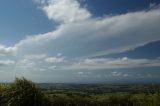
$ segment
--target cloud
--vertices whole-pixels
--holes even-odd
[[[42,57],[43,55],[37,55],[36,58],[31,58],[27,58],[31,56],[26,56],[26,57],[22,59],[17,62],[16,67],[17,70],[21,69],[22,70],[27,70],[25,69],[32,71],[40,71],[42,70],[47,72],[51,71],[55,71],[62,70],[60,71],[69,70],[73,70],[77,71],[82,70],[95,70],[112,69],[125,69],[136,68],[153,67],[159,67],[160,65],[160,60],[159,58],[155,59],[131,59],[126,57],[120,58],[93,58],[95,59],[86,58],[78,60],[71,59],[67,59],[63,57],[50,57],[46,55],[44,56],[46,57]],[[39,57],[41,58],[37,58],[37,57],[41,56]]]
[[[34,77],[41,78],[43,75],[43,78],[48,76],[48,77],[52,77],[54,79],[55,76],[60,76],[65,78],[63,79],[70,77],[68,76],[75,78],[92,78],[94,77],[91,77],[95,75],[95,79],[96,81],[96,77],[100,79],[99,80],[107,77],[111,78],[114,77],[118,78],[122,77],[124,78],[132,76],[136,76],[134,75],[130,75],[135,72],[132,72],[131,74],[127,72],[122,72],[119,70],[126,70],[143,68],[152,67],[159,67],[160,65],[160,60],[159,58],[155,59],[131,59],[126,57],[120,58],[93,58],[75,59],[77,60],[73,59],[64,58],[63,56],[57,57],[59,56],[53,57],[51,57],[47,55],[41,54],[37,55],[32,55],[24,56],[26,57],[20,59],[15,62],[15,67],[11,68],[15,70],[16,76],[21,76],[30,77],[34,79]],[[107,74],[107,70],[108,72],[107,76],[105,73],[104,75],[101,73],[104,73],[104,69]],[[141,73],[141,71],[140,70],[136,70],[137,72]],[[52,60],[47,60],[46,62],[46,59],[50,59]],[[142,76],[141,74],[141,76],[137,76],[138,78]],[[66,75],[66,77],[64,76],[62,75]],[[99,77],[102,75],[103,77]],[[46,80],[48,78],[44,79]]]
[[[29,73],[33,71],[37,71],[38,72],[43,70],[44,71],[57,70],[57,68],[60,68],[58,67],[63,66],[66,61],[64,57],[61,54],[61,57],[58,53],[57,56],[53,57],[51,57],[45,54],[38,54],[36,55],[27,55],[22,58],[18,59],[16,62],[16,70],[26,71],[26,69]]]
[[[0,66],[7,66],[7,67],[11,65],[14,65],[15,63],[15,61],[11,60],[0,60]]]
[[[48,56],[45,55],[47,54],[40,54],[38,55],[27,55],[25,56],[25,60],[36,60],[43,59]]]
[[[120,72],[114,71],[113,73],[112,71],[112,76],[118,77],[124,75]]]
[[[83,8],[81,8],[79,2],[75,0],[48,0],[47,3],[44,3],[44,1],[42,2],[41,0],[40,2],[45,5],[42,5],[42,8],[48,17],[49,19],[60,22],[69,23],[82,21],[87,19],[91,17],[91,16],[90,12]]]
[[[0,54],[1,56],[10,55],[15,53],[16,49],[15,47],[5,47],[4,45],[0,45]]]
[[[69,69],[76,70],[91,70],[106,69],[116,69],[131,68],[149,67],[157,67],[155,66],[159,67],[160,65],[160,59],[132,59],[125,57],[121,58],[104,58],[88,59],[83,59],[79,61],[72,64],[73,65],[68,66]]]
[[[118,14],[113,16],[109,16],[99,17],[92,17],[92,14],[85,8],[81,6],[78,0],[37,0],[41,5],[40,7],[49,19],[53,21],[60,22],[56,29],[44,34],[33,35],[29,36],[22,40],[17,43],[11,47],[0,45],[0,55],[16,54],[12,57],[15,58],[15,69],[19,74],[26,75],[33,74],[33,73],[44,75],[40,72],[46,72],[46,74],[50,74],[52,72],[57,70],[62,72],[68,73],[63,70],[82,70],[111,69],[133,68],[138,67],[151,67],[160,66],[160,59],[131,59],[126,57],[122,58],[97,58],[91,59],[90,57],[98,56],[103,55],[123,52],[127,50],[133,49],[140,46],[151,42],[160,40],[160,29],[160,7],[153,8],[153,9],[134,12],[129,12],[125,14]]]
[[[46,62],[51,63],[55,63],[64,62],[64,57],[49,57],[45,59]]]
[[[160,35],[159,37],[160,29],[159,31],[160,23],[159,19],[160,17],[160,8],[152,9],[148,11],[143,11],[131,12],[124,14],[112,16],[100,17],[91,17],[80,19],[76,19],[82,15],[77,11],[82,9],[87,11],[87,13],[91,14],[86,8],[82,8],[79,3],[79,6],[71,9],[74,13],[79,15],[74,16],[63,9],[56,12],[61,13],[65,13],[63,17],[64,19],[59,18],[65,22],[59,25],[56,30],[43,34],[36,35],[25,38],[27,39],[22,40],[13,47],[19,48],[17,49],[18,55],[32,54],[39,54],[48,53],[55,56],[57,53],[61,53],[65,56],[74,58],[77,57],[81,57],[96,56],[123,52],[127,50],[133,49],[135,48],[154,41],[160,40]],[[49,0],[47,5],[42,6],[42,9],[57,6],[60,8],[59,3],[63,3],[62,7],[67,4],[66,2],[71,3],[71,8],[74,3],[78,5],[78,1],[70,2],[73,0]],[[48,14],[55,13],[54,8],[49,10],[43,10]],[[68,22],[70,18],[66,16],[76,17],[72,22]],[[52,17],[54,21],[58,20],[54,19],[56,15],[47,16],[50,18]]]

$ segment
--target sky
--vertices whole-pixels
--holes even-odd
[[[11,82],[17,77],[24,77],[35,82],[62,83],[138,83],[160,83],[160,0],[135,0],[133,1],[125,0],[53,0],[1,0],[0,3],[0,82]]]

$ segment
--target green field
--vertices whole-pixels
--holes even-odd
[[[160,85],[149,84],[147,85],[117,85],[95,84],[35,84],[23,78],[21,79],[16,79],[14,83],[8,84],[1,84],[0,87],[0,106],[160,106]]]

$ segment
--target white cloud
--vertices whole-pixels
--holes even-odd
[[[46,62],[51,63],[57,63],[64,62],[64,57],[49,57],[45,59]]]
[[[34,60],[37,59],[35,60],[39,59],[43,59],[48,56],[45,55],[47,54],[41,54],[37,55],[27,55],[25,56],[25,60]]]
[[[144,11],[132,12],[124,14],[106,17],[101,17],[95,18],[86,15],[87,18],[81,17],[81,15],[81,10],[83,14],[91,14],[86,8],[82,8],[77,0],[39,0],[45,5],[42,5],[42,9],[48,14],[54,13],[53,14],[63,13],[65,14],[61,17],[68,17],[63,19],[66,21],[71,18],[68,16],[75,17],[75,18],[76,22],[74,21],[71,23],[62,23],[56,30],[43,34],[36,35],[28,37],[22,40],[16,44],[12,47],[7,47],[0,45],[0,54],[10,54],[16,51],[18,56],[22,56],[30,54],[45,54],[55,55],[60,52],[64,54],[65,56],[74,57],[91,56],[109,54],[120,52],[138,47],[139,46],[153,41],[160,40],[160,35],[159,37],[160,29],[159,31],[160,23],[159,19],[160,17],[160,8],[152,9],[148,11]],[[60,4],[62,4],[62,7],[73,9],[73,13],[65,9],[60,9],[57,13],[50,7],[57,7],[61,8]],[[50,15],[54,20],[55,15]],[[80,20],[76,18],[77,16],[82,18]],[[72,6],[68,7],[67,3],[68,3]],[[49,11],[44,9],[48,7]],[[71,14],[78,14],[76,16]],[[65,13],[69,13],[67,15]]]
[[[44,4],[46,4],[42,6],[42,7],[44,11],[48,17],[49,19],[61,22],[68,23],[74,22],[81,21],[85,20],[91,17],[90,11],[89,13],[86,9],[80,7],[80,3],[79,5],[78,1],[74,0],[48,0],[47,3],[45,3],[41,1],[43,5]]]
[[[148,67],[152,67],[156,66],[159,67],[160,65],[160,59],[130,59],[126,57],[122,58],[105,58],[89,59],[83,59],[78,62],[76,62],[69,66],[68,68],[74,70],[74,69],[77,70],[90,70],[105,69],[114,69],[129,68],[133,68]],[[116,72],[115,74],[117,75]]]
[[[6,56],[4,55],[10,55],[15,53],[16,49],[15,47],[5,47],[4,45],[0,45],[0,55],[4,56],[2,55]]]
[[[0,60],[0,66],[7,66],[8,67],[10,65],[14,65],[15,63],[15,61],[11,60]]]
[[[28,71],[24,73],[28,74],[33,72],[32,71],[42,72],[43,69],[43,71],[47,71],[61,69],[61,65],[62,66],[64,65],[66,61],[64,57],[62,56],[51,57],[45,54],[39,54],[35,55],[36,54],[32,55],[27,55],[23,57],[22,57],[16,61],[16,63],[15,70],[19,70],[16,72],[19,72]],[[52,63],[54,64],[51,64]]]
[[[127,73],[115,71],[113,72],[111,72],[111,76],[116,77],[128,77],[133,76]],[[108,77],[108,76],[107,75],[107,77]]]
[[[22,59],[21,59],[16,62],[16,70],[28,70],[28,72],[35,71],[39,72],[40,70],[47,71],[47,72],[53,70],[73,70],[77,71],[82,70],[93,70],[110,69],[116,69],[133,68],[150,67],[159,67],[160,65],[160,60],[159,58],[155,59],[131,59],[126,57],[120,58],[95,58],[91,59],[87,58],[74,60],[75,59],[67,59],[63,57],[52,57],[45,55],[41,54],[43,55],[38,55],[26,56]],[[51,63],[53,64],[50,64]]]
[[[25,58],[22,60],[17,62],[17,69],[19,69],[19,68],[23,70],[23,68],[28,70],[34,71],[32,70],[38,71],[42,70],[42,69],[46,71],[55,70],[76,70],[74,71],[83,70],[91,70],[108,69],[116,69],[133,68],[150,67],[159,67],[160,65],[160,59],[131,59],[126,57],[120,58],[105,58],[83,59],[75,61],[76,60],[67,60],[62,57],[50,57],[46,56],[45,58],[41,58],[37,60],[38,59],[33,59],[29,60]],[[47,64],[49,63],[55,63],[53,64]]]
[[[133,49],[137,47],[151,42],[154,41],[160,40],[160,35],[159,37],[160,29],[159,31],[160,23],[159,19],[160,17],[160,8],[155,8],[157,9],[152,9],[148,11],[144,11],[132,12],[124,14],[106,17],[96,18],[90,17],[86,20],[77,20],[76,22],[68,23],[63,23],[54,31],[48,32],[48,33],[31,36],[23,40],[13,46],[17,48],[17,52],[21,55],[28,54],[48,53],[52,55],[56,55],[57,53],[61,53],[65,56],[70,57],[76,57],[104,55],[109,54],[123,52],[127,50]],[[47,5],[44,6],[47,8],[47,6],[54,6],[57,4],[55,3],[51,3]],[[64,11],[65,10],[61,10],[58,12],[63,13]],[[55,11],[51,9],[50,11]],[[77,1],[74,2],[78,3]]]

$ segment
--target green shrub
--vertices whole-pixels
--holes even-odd
[[[3,96],[8,86],[3,84],[0,84],[0,106],[4,105],[3,104],[4,97]]]
[[[43,93],[42,93],[40,89],[35,86],[35,84],[30,81],[29,81],[24,78],[20,79],[16,78],[15,82],[10,85],[6,91],[4,95],[5,100],[4,101],[5,105],[10,106],[47,106],[48,104],[47,99]]]

